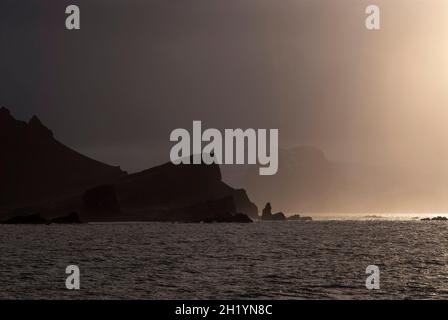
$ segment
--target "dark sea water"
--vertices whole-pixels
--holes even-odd
[[[246,224],[165,224],[161,223],[129,224],[94,224],[74,226],[0,226],[0,299],[42,298],[82,299],[255,299],[405,299],[448,299],[448,223],[409,221],[316,221],[312,222],[273,222]],[[71,264],[78,265],[81,271],[81,290],[70,291],[65,288],[65,267]],[[380,269],[380,290],[370,292],[365,286],[367,265],[377,265]]]

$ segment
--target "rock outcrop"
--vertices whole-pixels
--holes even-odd
[[[42,218],[40,214],[31,214],[33,215],[21,216],[16,216],[6,220],[1,223],[3,224],[48,224],[48,222],[46,219]]]
[[[245,190],[232,188],[222,181],[220,167],[216,165],[176,165],[169,163],[130,175],[121,170],[86,157],[68,148],[55,139],[52,132],[35,116],[27,123],[15,120],[7,109],[0,108],[0,220],[25,221],[48,223],[54,221],[78,221],[71,212],[78,212],[80,221],[182,221],[186,222],[215,221],[228,222],[232,221],[245,222],[251,220],[243,215],[254,219],[258,218],[258,210],[255,204],[250,201]],[[38,219],[37,213],[42,220]]]
[[[220,207],[225,208],[226,211],[234,213],[242,213],[252,217],[258,217],[258,209],[249,199],[244,190],[235,190],[223,182],[219,166],[215,164],[211,165],[175,165],[171,163],[166,164],[138,173],[126,177],[114,185],[122,211],[131,216],[140,216],[137,218],[146,220],[151,219],[151,215],[158,212],[165,212],[166,216],[174,216],[178,209],[182,209],[190,207],[196,207],[196,214],[202,218],[201,210],[209,210],[207,214],[212,215],[216,212],[220,212]],[[197,219],[192,216],[194,210],[190,209],[190,218]],[[208,203],[209,209],[204,208],[204,203]],[[146,213],[141,215],[142,210]],[[173,218],[165,218],[170,220]]]
[[[120,216],[121,212],[116,193],[115,186],[113,185],[103,185],[88,190],[83,194],[82,199],[82,209],[79,209],[83,212],[83,216],[89,221],[112,221]]]
[[[51,130],[45,127],[39,119],[34,115],[28,123],[14,119],[8,110],[0,107],[0,212],[6,208],[10,209],[14,208],[41,205],[47,202],[65,198],[79,193],[94,186],[116,180],[127,174],[119,168],[107,165],[89,158],[65,146],[55,139]]]
[[[286,219],[285,215],[281,212],[276,213],[272,214],[272,208],[270,203],[268,202],[263,210],[262,215],[262,220],[269,221],[282,221],[286,220]]]
[[[187,222],[243,222],[250,222],[252,217],[258,217],[257,208],[249,199],[244,190],[231,188],[221,180],[221,173],[218,165],[174,165],[170,162],[166,164],[134,174],[126,176],[112,184],[96,187],[88,190],[81,196],[56,204],[49,212],[65,212],[69,210],[81,212],[81,216],[84,221],[138,221]],[[241,213],[249,218],[242,218]]]
[[[82,223],[77,213],[73,212],[69,214],[70,215],[55,218],[50,220],[43,218],[40,213],[28,215],[23,216],[19,215],[1,222],[1,224],[47,224],[45,225],[52,224],[78,224]]]
[[[215,200],[210,200],[202,203],[198,203],[184,208],[173,209],[165,212],[162,218],[165,221],[194,222],[204,222],[208,223],[217,222],[226,222],[228,223],[233,222],[248,223],[253,221],[248,216],[237,212],[235,202],[232,196],[229,196],[224,198]]]
[[[312,221],[312,218],[307,216],[303,216],[296,214],[298,215],[294,215],[287,218],[287,220],[296,221]]]
[[[440,216],[436,216],[438,217],[428,218],[424,218],[420,220],[422,221],[448,221],[448,218],[446,217]]]
[[[71,212],[69,215],[60,217],[54,218],[50,221],[50,223],[57,224],[78,224],[82,223],[82,222],[79,216],[76,212]]]

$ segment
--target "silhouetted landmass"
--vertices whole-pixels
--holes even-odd
[[[448,218],[447,217],[437,216],[439,217],[429,218],[424,218],[420,220],[422,221],[448,221]]]
[[[74,151],[57,141],[50,130],[43,125],[35,115],[28,123],[15,120],[7,109],[0,107],[0,208],[7,208],[26,207],[40,205],[45,202],[70,196],[81,192],[96,185],[113,181],[127,174],[118,167],[110,166],[89,158]]]
[[[1,223],[3,224],[48,224],[48,220],[42,218],[40,214],[31,214],[33,215],[21,216],[17,216],[6,220]]]
[[[80,213],[83,220],[88,221],[143,221],[180,222],[202,222],[213,221],[220,222],[236,220],[240,220],[237,215],[244,214],[250,217],[258,217],[257,207],[249,200],[244,190],[235,190],[222,182],[219,165],[175,165],[171,163],[166,164],[138,173],[123,177],[114,183],[89,189],[79,196],[57,203],[47,210],[49,215],[59,212],[75,211]]]
[[[75,208],[81,212],[82,212],[86,219],[91,220],[112,220],[116,217],[119,217],[121,214],[121,209],[117,197],[114,185],[102,185],[104,186],[99,186],[86,191],[82,197],[82,208]]]
[[[1,222],[1,224],[48,224],[78,224],[82,223],[77,213],[73,212],[69,214],[69,215],[48,220],[44,218],[38,212],[37,214],[25,215],[26,216],[19,215]]]
[[[228,197],[216,200],[210,200],[206,202],[194,204],[194,205],[184,208],[174,209],[165,213],[163,217],[169,217],[170,220],[185,222],[202,222],[211,223],[215,222],[219,223],[227,222],[249,223],[253,221],[246,215],[238,212],[237,211],[233,197],[229,196]]]
[[[191,219],[196,219],[193,211],[185,208],[197,207],[196,214],[203,217],[200,210],[206,211],[203,204],[214,205],[211,211],[220,211],[219,207],[225,207],[230,214],[243,213],[251,217],[258,217],[258,209],[249,199],[245,191],[232,188],[222,181],[221,172],[218,165],[182,165],[176,165],[169,163],[156,167],[125,177],[115,184],[116,192],[122,211],[128,215],[139,219],[152,220],[179,220],[179,215],[186,214]],[[221,205],[216,205],[216,201],[221,201]]]
[[[57,224],[78,224],[82,223],[82,222],[79,216],[76,212],[72,212],[67,216],[58,217],[54,218],[50,221],[50,223]]]
[[[238,213],[229,217],[225,217],[216,219],[207,219],[203,221],[206,223],[250,223],[254,221],[251,219],[246,215],[244,214]]]
[[[119,169],[88,158],[66,147],[54,138],[52,132],[43,125],[35,116],[27,123],[15,120],[7,109],[0,108],[0,137],[2,151],[0,155],[0,218],[14,217],[6,221],[38,221],[37,214],[43,219],[42,223],[53,222],[58,223],[76,221],[75,213],[80,221],[167,221],[198,222],[250,222],[249,217],[258,218],[258,210],[255,204],[251,202],[244,189],[234,189],[223,182],[219,165],[176,165],[169,163],[137,173],[129,175]]]
[[[285,215],[281,212],[276,213],[272,214],[272,208],[270,203],[268,202],[263,210],[262,214],[261,219],[267,221],[282,221],[286,220],[286,219]]]
[[[307,216],[295,215],[289,217],[286,219],[293,221],[312,221],[312,218]]]

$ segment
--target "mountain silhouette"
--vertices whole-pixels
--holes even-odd
[[[301,146],[290,149],[279,150],[279,166],[278,173],[273,176],[260,176],[255,168],[250,169],[241,185],[249,190],[249,195],[254,202],[260,205],[269,201],[288,213],[339,213],[406,212],[446,212],[448,208],[448,188],[438,172],[430,170],[426,171],[394,165],[376,165],[335,161],[329,160],[321,150],[312,146]]]
[[[175,165],[169,162],[163,165],[140,172],[123,178],[116,186],[119,201],[122,207],[127,209],[128,213],[137,212],[143,208],[146,211],[156,212],[159,208],[161,215],[165,211],[171,211],[177,208],[188,207],[200,203],[214,201],[229,197],[233,198],[235,210],[230,210],[231,213],[243,213],[253,218],[258,217],[258,209],[249,199],[245,191],[241,189],[234,189],[223,182],[219,165],[214,164],[210,165]]]
[[[170,162],[141,172],[122,177],[113,183],[92,188],[77,196],[54,204],[46,208],[46,216],[50,217],[71,212],[80,212],[82,220],[87,221],[179,221],[188,222],[211,221],[215,220],[226,222],[233,216],[244,214],[254,219],[258,217],[258,210],[256,205],[252,203],[243,189],[234,189],[223,182],[219,166],[215,164],[209,165],[175,165]]]
[[[52,132],[35,116],[27,123],[14,119],[6,108],[0,108],[0,141],[2,151],[0,155],[0,214],[3,213],[3,218],[18,215],[40,214],[46,219],[64,216],[73,212],[78,213],[83,221],[183,221],[187,222],[216,221],[231,222],[234,216],[236,222],[246,221],[240,214],[258,218],[258,208],[250,201],[244,189],[234,189],[222,181],[220,167],[216,165],[175,165],[170,162],[141,172],[129,175],[118,167],[113,167],[89,158],[65,146],[54,138]]]
[[[65,146],[55,139],[52,132],[34,115],[28,123],[14,119],[7,108],[0,108],[0,207],[13,208],[19,206],[32,206],[48,201],[69,196],[101,183],[110,182],[127,174],[119,168],[107,165],[89,158]]]
[[[258,204],[265,203],[267,199],[288,212],[315,212],[331,210],[334,203],[332,200],[334,193],[335,186],[339,186],[341,183],[333,164],[327,159],[322,151],[316,148],[309,146],[303,146],[292,149],[279,151],[279,169],[277,174],[272,176],[260,176],[254,167],[250,169],[243,184],[250,191],[250,195]]]

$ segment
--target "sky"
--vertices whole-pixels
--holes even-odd
[[[278,128],[282,149],[305,144],[321,148],[330,159],[373,164],[394,164],[445,171],[448,160],[448,95],[448,2],[444,0],[337,0],[169,0],[78,0],[62,1],[40,0],[2,0],[0,4],[0,105],[9,108],[15,117],[25,120],[36,114],[55,134],[58,140],[87,155],[134,172],[169,160],[169,133],[176,128],[191,128],[193,120],[202,120],[204,128]],[[65,6],[76,3],[81,9],[81,31],[65,31]],[[373,3],[381,7],[381,31],[367,31],[364,25],[366,6]]]

